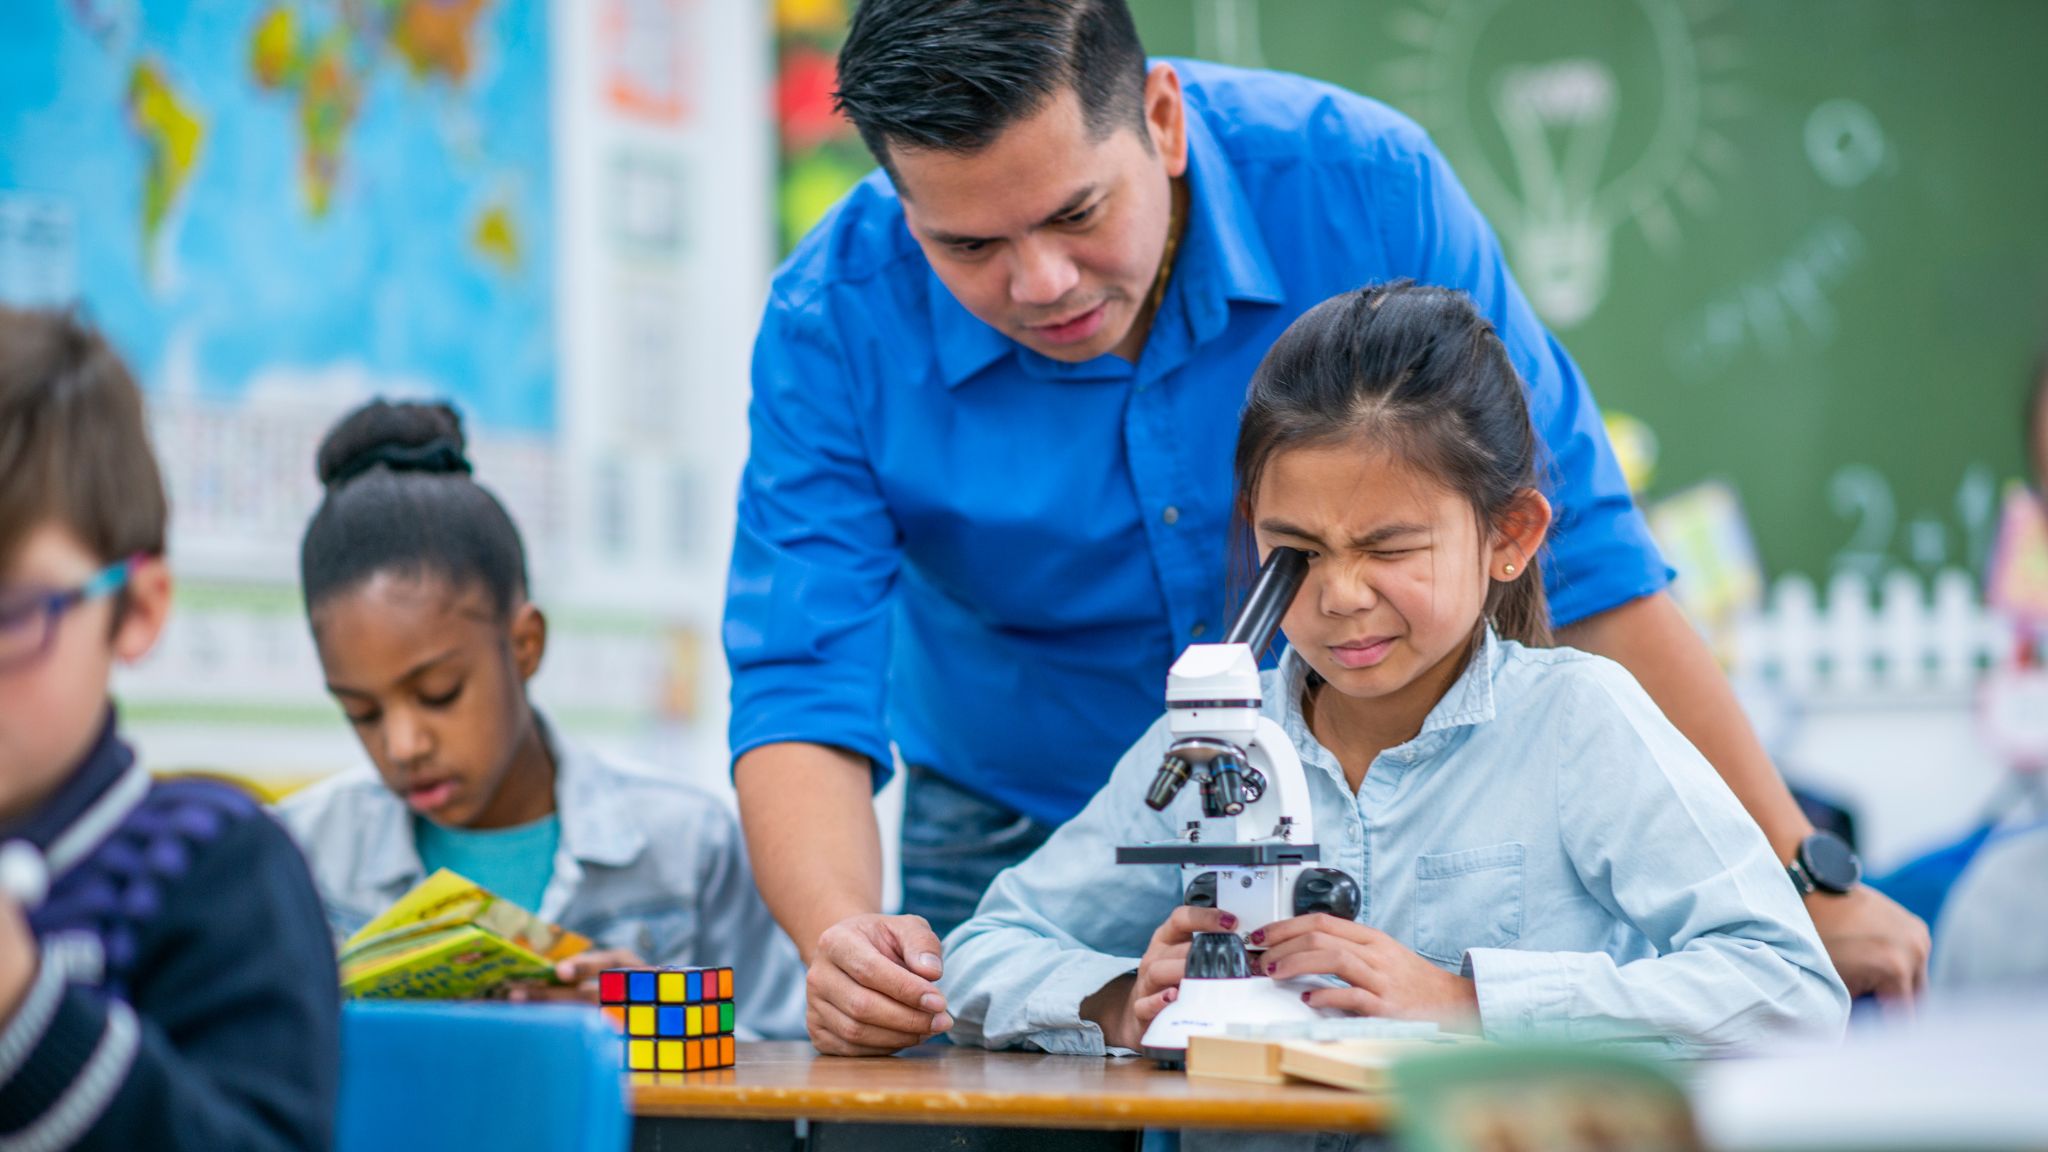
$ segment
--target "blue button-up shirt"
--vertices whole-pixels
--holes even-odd
[[[750,457],[742,483],[723,637],[732,674],[732,756],[781,740],[838,745],[870,758],[885,779],[893,739],[906,759],[1044,822],[1065,821],[1097,790],[1120,751],[1159,711],[1166,669],[1181,646],[1224,631],[1236,420],[1253,370],[1279,333],[1317,302],[1368,283],[1403,277],[1467,290],[1497,326],[1528,385],[1532,415],[1548,447],[1561,514],[1544,571],[1556,620],[1567,623],[1662,589],[1669,577],[1619,473],[1585,382],[1512,281],[1495,238],[1423,131],[1382,104],[1305,78],[1180,61],[1189,132],[1188,217],[1171,279],[1140,358],[1065,364],[1032,352],[972,316],[941,284],[909,233],[892,186],[877,172],[845,198],[802,243],[775,279],[754,356]]]
[[[1570,649],[1530,649],[1488,634],[1483,647],[1409,740],[1378,755],[1354,793],[1338,760],[1314,738],[1300,707],[1308,666],[1292,649],[1263,677],[1264,713],[1280,723],[1302,758],[1322,861],[1360,880],[1364,904],[1358,918],[1443,968],[1474,978],[1484,1034],[1491,1038],[1613,1042],[1658,1055],[1694,1056],[1751,1050],[1791,1035],[1839,1039],[1850,1000],[1795,889],[1761,831],[1710,766],[1619,664]],[[1102,1054],[1101,1030],[1078,1016],[1084,999],[1136,967],[1152,934],[1183,899],[1178,867],[1114,864],[1116,847],[1172,840],[1201,811],[1196,788],[1187,788],[1163,814],[1148,807],[1144,796],[1172,738],[1162,718],[1125,755],[1098,797],[1023,863],[999,875],[973,917],[946,938],[944,988],[960,1042]]]

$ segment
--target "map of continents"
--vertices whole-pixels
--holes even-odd
[[[340,371],[373,387],[452,394],[489,427],[544,434],[554,428],[550,154],[545,0],[8,0],[0,13],[0,284],[69,284],[142,374],[146,386],[226,404]],[[11,220],[18,233],[38,221],[40,243],[4,234]],[[50,269],[5,268],[7,262],[48,261]]]

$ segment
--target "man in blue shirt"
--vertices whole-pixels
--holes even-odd
[[[1245,384],[1274,337],[1316,302],[1366,283],[1405,277],[1467,290],[1497,326],[1529,387],[1531,412],[1552,458],[1558,525],[1542,567],[1562,640],[1625,664],[1722,774],[1788,861],[1812,831],[1749,730],[1712,658],[1662,590],[1669,578],[1617,469],[1585,381],[1515,286],[1494,237],[1422,130],[1380,104],[1306,79],[1185,61],[1147,63],[1123,0],[865,0],[840,56],[840,103],[883,165],[830,212],[776,276],[755,350],[751,456],[743,479],[724,633],[733,680],[732,747],[743,821],[763,894],[809,964],[809,1032],[825,1052],[885,1053],[946,1029],[939,935],[970,913],[984,886],[1078,810],[1161,708],[1165,669],[1183,645],[1220,636],[1226,624],[1233,446]],[[1925,969],[1926,928],[1867,888],[1807,900],[1851,989],[1909,993]],[[881,852],[869,796],[892,769],[892,743],[909,769],[903,851],[906,915],[880,915]]]

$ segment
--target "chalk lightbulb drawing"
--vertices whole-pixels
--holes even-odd
[[[1391,16],[1393,37],[1413,52],[1387,67],[1388,93],[1431,129],[1464,182],[1508,245],[1510,261],[1539,314],[1559,329],[1575,326],[1593,314],[1607,294],[1611,245],[1616,228],[1633,221],[1657,253],[1669,257],[1682,242],[1671,197],[1698,216],[1712,212],[1720,200],[1714,179],[1729,177],[1740,162],[1737,150],[1714,124],[1746,112],[1748,99],[1734,79],[1745,53],[1737,38],[1714,31],[1723,0],[1420,0],[1422,5]]]

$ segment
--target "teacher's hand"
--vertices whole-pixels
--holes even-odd
[[[807,1027],[813,1043],[824,1055],[883,1056],[922,1042],[949,1029],[953,1022],[935,982],[942,973],[940,940],[921,916],[862,914],[839,921],[820,935],[807,976]]]
[[[1871,994],[1896,1006],[1908,1007],[1925,988],[1931,943],[1927,924],[1898,904],[1868,885],[1858,885],[1845,894],[1816,893],[1805,898],[1806,907],[1838,972],[1852,997]]]

